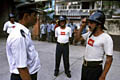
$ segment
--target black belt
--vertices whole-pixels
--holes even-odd
[[[88,66],[89,67],[93,67],[102,65],[102,62],[104,61],[88,61],[84,60],[83,65],[87,67]]]
[[[57,44],[64,45],[68,45],[69,43],[70,42],[66,43],[61,43],[57,42]]]

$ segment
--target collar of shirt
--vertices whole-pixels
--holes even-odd
[[[28,36],[30,33],[29,29],[25,27],[25,26],[19,23],[21,25],[20,29],[22,29]]]

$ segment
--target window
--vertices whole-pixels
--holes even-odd
[[[89,2],[82,2],[82,9],[89,9],[89,4],[90,6]]]

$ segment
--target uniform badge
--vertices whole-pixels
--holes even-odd
[[[15,28],[17,26],[12,26],[12,28]]]
[[[65,35],[65,32],[61,32],[61,35]]]
[[[91,46],[93,46],[94,42],[95,41],[90,38],[88,41],[88,44]]]

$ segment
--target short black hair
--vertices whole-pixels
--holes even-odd
[[[36,11],[30,10],[20,10],[22,11],[17,11],[17,16],[18,20],[21,20],[23,18],[24,14],[25,13],[29,13],[27,14],[32,15],[30,14]]]
[[[30,13],[36,12],[37,14],[36,3],[34,2],[25,2],[20,4],[19,3],[16,7],[17,15],[17,17],[19,20],[23,18],[24,14],[25,13],[32,14]]]

